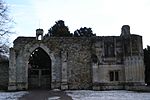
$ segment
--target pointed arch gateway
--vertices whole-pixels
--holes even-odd
[[[47,53],[40,47],[37,48],[30,54],[28,66],[28,88],[31,89],[50,89],[51,87],[51,59]]]

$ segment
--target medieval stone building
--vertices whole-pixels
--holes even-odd
[[[64,90],[65,89],[92,89],[96,90],[115,89],[126,89],[136,86],[136,87],[141,86],[145,84],[144,67],[143,55],[142,36],[137,35],[133,34],[130,34],[130,26],[126,25],[122,27],[122,31],[120,36],[104,36],[82,37],[43,37],[43,29],[36,29],[36,37],[19,37],[14,40],[14,45],[10,50],[9,73],[9,77],[8,90],[19,90],[37,88],[60,89]]]

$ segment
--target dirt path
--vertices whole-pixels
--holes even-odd
[[[19,100],[72,100],[70,96],[66,95],[66,93],[62,91],[58,91],[48,90],[33,90],[28,92],[30,93],[20,98]]]

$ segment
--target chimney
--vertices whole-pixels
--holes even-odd
[[[130,26],[128,25],[123,25],[121,29],[121,36],[130,35]]]

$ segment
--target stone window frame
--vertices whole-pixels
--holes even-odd
[[[115,47],[114,49],[115,45],[114,42],[105,42],[104,45],[104,53],[105,57],[115,57]]]
[[[120,73],[119,72],[121,71],[117,70],[112,70],[110,71],[109,72],[109,79],[111,82],[116,81],[120,81],[119,75]]]

